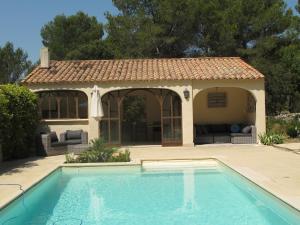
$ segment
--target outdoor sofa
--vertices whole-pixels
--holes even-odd
[[[196,124],[194,131],[194,144],[206,144],[221,143],[244,144],[252,144],[256,143],[256,127],[252,125],[242,125],[216,124],[212,124],[204,125]]]
[[[83,131],[84,130],[68,130],[65,132],[60,134],[60,141],[58,138],[56,132],[51,132],[46,134],[42,134],[42,142],[43,150],[45,151],[46,155],[52,155],[63,154],[67,152],[69,147],[69,146],[76,145],[87,145],[88,143],[88,133]]]

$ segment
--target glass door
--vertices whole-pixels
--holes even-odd
[[[117,93],[110,93],[103,96],[102,100],[102,104],[104,115],[100,122],[100,136],[104,141],[106,143],[112,145],[119,145],[121,144],[120,135],[121,131],[120,130],[120,99]]]
[[[162,145],[165,146],[173,146],[182,145],[182,126],[181,105],[181,99],[176,93],[169,91],[163,95],[162,110]]]

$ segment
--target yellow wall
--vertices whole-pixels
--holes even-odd
[[[197,94],[197,95],[194,99],[193,109],[194,113],[194,123],[201,124],[225,124],[242,123],[246,124],[247,123],[252,123],[251,118],[248,117],[247,106],[247,91],[239,88],[231,88],[227,87],[225,88],[212,88],[206,89]],[[208,93],[213,93],[216,92],[221,92],[226,93],[227,102],[226,107],[213,108],[209,108],[207,102],[207,97]]]

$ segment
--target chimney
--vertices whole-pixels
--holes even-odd
[[[48,48],[44,47],[42,49],[41,47],[40,54],[40,64],[41,68],[49,68],[49,64],[50,60],[49,55]]]

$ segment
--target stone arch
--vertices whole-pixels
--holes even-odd
[[[108,143],[113,144],[123,144],[122,141],[125,142],[124,136],[126,136],[122,133],[122,129],[124,126],[124,121],[122,113],[123,108],[123,103],[124,99],[128,96],[135,96],[134,93],[148,93],[147,99],[149,95],[153,97],[158,104],[160,128],[160,144],[165,145],[177,145],[182,144],[182,124],[181,116],[182,112],[181,105],[181,97],[177,93],[172,90],[159,88],[122,88],[122,89],[107,91],[103,94],[101,98],[104,111],[104,117],[100,122],[100,134]],[[112,116],[111,112],[116,113],[115,117]],[[153,127],[158,129],[157,123]],[[113,105],[115,112],[111,111]],[[178,135],[180,132],[180,141]],[[171,110],[167,110],[163,111],[167,108]],[[171,113],[167,115],[167,111]],[[178,114],[178,109],[181,111]],[[147,124],[149,122],[147,117]],[[172,106],[174,102],[175,106]],[[180,122],[180,125],[177,123]],[[177,138],[176,140],[175,135]]]

